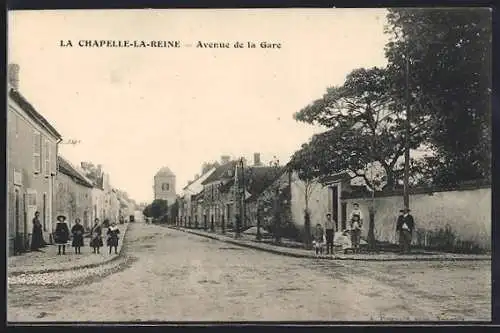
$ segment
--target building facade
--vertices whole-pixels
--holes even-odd
[[[70,228],[74,225],[76,218],[79,218],[82,224],[86,230],[90,230],[92,225],[93,209],[93,196],[92,198],[93,183],[83,175],[69,162],[61,156],[58,156],[58,173],[55,184],[55,197],[53,209],[55,216],[59,215],[63,215],[67,217],[67,222]]]
[[[35,212],[39,211],[45,240],[48,241],[54,227],[53,200],[54,183],[57,172],[57,164],[56,157],[58,153],[58,144],[61,140],[61,136],[53,126],[39,113],[35,109],[17,89],[18,80],[15,74],[8,74],[14,80],[8,86],[7,135],[7,202],[8,221],[7,225],[8,245],[8,251],[9,255],[24,251],[29,248],[30,236],[32,229],[32,222]]]
[[[154,200],[159,199],[166,200],[169,206],[175,202],[177,197],[176,192],[176,177],[174,173],[167,167],[163,167],[155,174],[154,179],[154,183],[153,187],[154,191]]]

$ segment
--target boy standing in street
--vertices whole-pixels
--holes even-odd
[[[334,223],[332,219],[332,214],[327,212],[326,217],[325,226],[326,238],[327,254],[334,254],[333,250],[334,232]]]

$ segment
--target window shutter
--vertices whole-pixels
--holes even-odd
[[[37,193],[35,190],[29,189],[27,191],[27,205],[30,206],[36,206],[37,204]]]
[[[33,169],[34,173],[40,173],[41,165],[41,138],[41,134],[38,132],[34,132],[33,139]]]
[[[45,160],[45,167],[44,165],[45,176],[48,177],[50,176],[50,151],[49,146],[50,148],[49,141],[47,140],[45,140],[44,152]]]

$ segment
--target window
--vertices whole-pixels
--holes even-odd
[[[33,165],[34,173],[40,173],[41,169],[41,135],[40,133],[35,131],[33,137]]]
[[[37,204],[37,193],[35,190],[31,189],[27,189],[27,205],[30,206],[36,206]]]
[[[169,184],[167,183],[163,183],[162,186],[162,190],[164,191],[168,191],[169,189]]]
[[[45,163],[44,166],[45,176],[48,177],[50,176],[50,156],[49,141],[47,140],[45,140],[44,151],[43,150]]]

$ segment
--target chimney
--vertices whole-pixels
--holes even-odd
[[[261,164],[260,153],[254,153],[254,166],[260,166]]]
[[[230,156],[226,155],[222,155],[221,158],[221,165],[228,163],[230,160]]]
[[[19,90],[19,76],[20,66],[17,64],[9,64],[8,67],[8,81],[11,86],[16,90]]]

